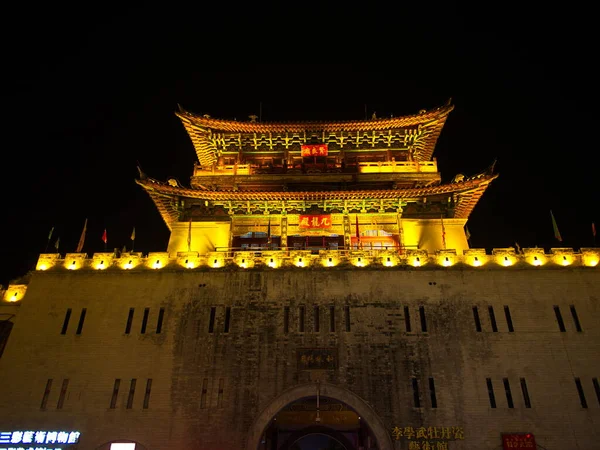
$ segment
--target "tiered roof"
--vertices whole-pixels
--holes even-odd
[[[389,146],[393,144],[411,151],[413,159],[419,161],[430,161],[437,141],[449,113],[453,110],[454,106],[449,103],[443,106],[428,111],[424,110],[417,114],[398,117],[356,121],[320,122],[315,121],[305,122],[282,122],[278,123],[260,122],[249,122],[215,119],[208,116],[200,116],[182,109],[176,114],[181,120],[191,138],[201,165],[210,166],[216,162],[218,151],[230,145],[242,146],[242,138],[246,135],[251,135],[254,143],[260,138],[266,147],[272,149],[278,145],[288,148],[295,146],[299,150],[300,145],[307,142],[312,134],[318,134],[323,143],[330,142],[342,149],[346,148],[351,149],[353,145]]]

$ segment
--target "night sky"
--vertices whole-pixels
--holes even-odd
[[[242,7],[224,3],[221,7],[187,9],[182,7],[81,11],[59,6],[14,7],[4,16],[3,37],[4,95],[2,201],[3,249],[0,255],[0,284],[4,285],[34,268],[39,253],[44,252],[50,228],[55,227],[49,250],[60,236],[60,253],[74,252],[86,217],[89,221],[84,252],[103,252],[102,232],[107,228],[108,248],[130,246],[130,232],[136,227],[136,251],[165,251],[169,233],[151,200],[135,182],[137,161],[148,175],[161,181],[173,176],[187,186],[196,156],[191,142],[175,113],[178,104],[195,113],[240,121],[260,112],[262,121],[364,119],[365,113],[385,117],[412,114],[442,105],[451,97],[454,106],[434,152],[445,183],[458,174],[475,175],[497,159],[496,170],[499,174],[468,219],[472,247],[491,249],[510,246],[592,247],[591,222],[600,228],[600,185],[598,181],[598,77],[592,20],[580,11],[523,11],[523,6],[504,4],[495,11],[436,10],[429,4],[421,11],[378,9],[354,11],[347,2],[334,11],[299,3],[290,11],[247,3]],[[564,242],[555,241],[550,216],[552,209]]]

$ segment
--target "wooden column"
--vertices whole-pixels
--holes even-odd
[[[351,234],[350,219],[348,214],[346,213],[343,217],[344,242],[344,249],[348,251],[351,247]]]
[[[281,229],[280,236],[280,243],[282,250],[283,250],[287,251],[288,246],[287,243],[287,216],[282,216],[281,218],[280,231]]]

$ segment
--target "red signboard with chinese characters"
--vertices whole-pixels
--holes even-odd
[[[307,228],[309,229],[314,228],[318,229],[331,228],[332,224],[330,215],[299,215],[299,228]]]
[[[530,433],[503,433],[502,438],[503,450],[519,450],[523,449],[532,450],[536,450],[537,448],[535,440],[534,435]]]
[[[301,145],[301,153],[302,157],[319,156],[328,156],[328,144],[307,144],[305,145]]]

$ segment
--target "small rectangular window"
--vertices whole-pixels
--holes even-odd
[[[130,334],[134,315],[134,308],[130,308],[129,311],[127,321],[126,323],[125,334]]]
[[[82,332],[83,327],[86,315],[87,308],[83,308],[81,312],[80,317],[77,328],[76,333],[78,335],[80,335]]]
[[[62,409],[63,407],[66,394],[68,388],[69,380],[70,379],[64,379],[62,383],[61,390],[59,396],[59,398],[57,404],[57,409]]]
[[[405,322],[406,332],[411,332],[411,324],[409,307],[405,305],[404,310],[404,314]]]
[[[414,403],[414,407],[420,408],[420,402],[419,391],[418,382],[417,378],[412,378],[413,396]]]
[[[40,409],[45,410],[47,406],[48,398],[50,394],[53,381],[53,379],[48,379],[45,388],[40,407]]]
[[[227,307],[226,306],[225,311],[224,331],[226,333],[228,333],[230,330],[231,310],[231,307]]]
[[[582,330],[580,322],[574,305],[570,305],[570,309],[573,319],[577,332],[582,332]]]
[[[581,378],[575,378],[575,382],[578,393],[580,399],[581,407],[584,408],[588,408],[587,402],[585,396],[582,385],[580,379]]]
[[[204,377],[203,381],[201,395],[201,402],[200,406],[202,409],[206,408],[206,403],[208,384],[208,379]]]
[[[314,310],[314,330],[315,332],[319,332],[320,330],[320,310],[319,306],[314,306],[313,312]]]
[[[475,323],[476,330],[477,332],[481,332],[482,330],[480,319],[477,306],[474,306],[473,308],[473,312]]]
[[[214,331],[214,328],[216,311],[216,307],[212,307],[210,308],[209,323],[208,332],[211,333],[215,332]]]
[[[437,408],[437,401],[435,387],[434,380],[431,376],[429,379],[429,384],[431,403],[431,407],[433,408]]]
[[[559,306],[554,306],[554,310],[558,324],[560,332],[566,332],[566,331],[563,320],[562,315],[560,311]]]
[[[130,386],[130,388],[128,396],[126,408],[128,409],[132,409],[133,405],[134,398],[136,385],[136,379],[131,379]]]
[[[514,405],[510,386],[508,378],[503,378],[503,382],[505,390],[507,401],[508,407],[510,408],[514,408]]]
[[[284,309],[283,324],[284,332],[286,335],[289,331],[289,306],[285,306]]]
[[[157,322],[156,333],[159,334],[162,332],[162,327],[163,325],[165,308],[160,308]]]
[[[526,408],[531,408],[531,404],[527,386],[526,381],[524,378],[520,378],[520,383],[523,396]]]
[[[511,314],[509,308],[509,306],[505,305],[504,308],[505,315],[509,332],[514,332],[514,329]]]
[[[486,378],[486,382],[488,391],[489,399],[491,408],[496,408],[496,401],[491,378]]]
[[[305,321],[305,308],[304,306],[300,306],[299,309],[299,332],[304,332],[304,331],[305,325],[304,327]]]
[[[346,332],[350,332],[351,331],[350,312],[350,308],[349,306],[345,306],[344,311],[345,309],[345,330]]]
[[[330,326],[330,332],[335,332],[335,308],[334,306],[330,306],[329,310]]]
[[[217,407],[221,408],[222,406],[223,408],[223,403],[224,383],[224,379],[222,378],[220,379],[219,380],[218,396],[217,401]]]
[[[71,307],[70,309],[69,307],[66,312],[62,328],[61,333],[62,335],[66,334],[68,327],[70,318],[72,311]]]
[[[424,306],[420,306],[419,308],[419,312],[421,325],[422,332],[427,332],[427,326],[425,313],[424,308]]]
[[[492,330],[494,332],[498,332],[498,328],[497,325],[494,311],[493,306],[489,306],[488,308],[489,314]]]
[[[595,392],[599,404],[600,406],[600,387],[599,383],[598,378],[592,378],[592,380]]]
[[[149,315],[149,308],[145,308],[144,310],[142,322],[141,327],[141,334],[145,334],[147,326]]]
[[[120,384],[121,379],[115,379],[110,405],[110,409],[115,409],[116,407],[117,400]]]
[[[143,404],[143,409],[148,409],[149,407],[149,402],[151,391],[152,383],[152,379],[147,379],[146,387],[145,392]]]

